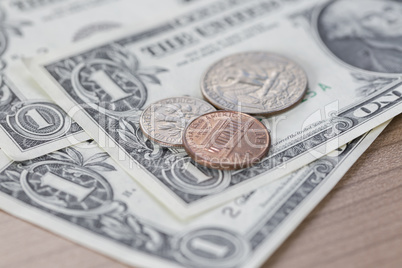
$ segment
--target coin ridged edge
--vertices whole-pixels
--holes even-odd
[[[205,86],[204,84],[205,78],[212,68],[225,59],[234,56],[249,53],[259,53],[270,54],[279,57],[295,64],[303,73],[306,81],[305,82],[304,90],[299,99],[298,99],[290,105],[286,107],[281,109],[277,109],[270,112],[264,113],[265,112],[259,113],[249,113],[241,112],[249,115],[253,115],[270,116],[282,113],[288,111],[296,106],[302,102],[303,98],[306,94],[308,87],[308,79],[307,74],[300,64],[296,62],[281,54],[278,54],[274,52],[261,51],[255,50],[257,51],[247,51],[231,54],[220,59],[216,61],[211,65],[209,67],[204,73],[201,78],[201,92],[205,100],[207,101],[215,107],[222,110],[239,112],[240,111],[230,109],[226,107],[220,105],[213,99],[209,97],[205,91]]]
[[[157,139],[153,137],[149,134],[147,132],[143,126],[143,122],[144,114],[150,107],[156,103],[164,101],[170,99],[174,98],[178,98],[195,99],[195,100],[205,102],[205,104],[209,105],[214,108],[215,108],[212,104],[202,99],[188,96],[182,96],[178,97],[168,97],[154,102],[150,104],[141,112],[139,122],[139,126],[144,136],[153,142],[162,147],[169,148],[182,148],[184,147],[183,140],[182,138],[182,143],[168,143]],[[190,124],[194,119],[198,118],[196,117],[187,124]],[[184,135],[184,130],[183,133]]]

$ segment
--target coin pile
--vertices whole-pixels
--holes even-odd
[[[151,140],[165,147],[184,147],[189,156],[196,162],[207,167],[222,170],[233,170],[245,168],[259,162],[268,153],[270,144],[270,136],[266,127],[259,120],[249,115],[271,115],[288,110],[302,101],[307,89],[307,76],[301,67],[292,61],[276,54],[264,52],[246,52],[229,56],[218,61],[209,68],[202,79],[201,86],[202,94],[208,102],[192,97],[178,97],[163,99],[148,106],[143,112],[140,119],[140,126],[145,135]],[[214,107],[221,109],[217,111]]]

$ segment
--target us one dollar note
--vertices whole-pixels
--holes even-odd
[[[18,71],[18,79],[14,80],[5,74],[9,69],[10,63],[18,61],[21,54],[21,47],[23,43],[31,51],[27,51],[27,55],[33,55],[37,52],[43,51],[32,42],[26,43],[26,40],[22,41],[26,35],[26,30],[31,29],[36,17],[26,18],[21,18],[16,13],[23,13],[16,7],[11,4],[16,2],[9,2],[4,1],[0,4],[7,5],[8,9],[1,6],[0,11],[0,121],[0,148],[15,160],[24,160],[34,158],[46,153],[63,148],[72,144],[86,140],[88,136],[77,123],[72,120],[60,107],[55,104],[33,84],[29,82],[29,72],[26,70]],[[10,18],[12,11],[16,12]]]
[[[193,10],[142,31],[129,31],[96,43],[89,42],[29,63],[34,76],[46,92],[66,111],[121,165],[175,214],[183,218],[191,216],[234,198],[240,193],[246,193],[278,178],[311,162],[402,112],[402,87],[400,57],[401,20],[388,20],[396,14],[401,14],[401,1],[367,1],[255,0],[249,1],[223,0],[196,4]],[[305,69],[308,76],[309,89],[302,103],[288,112],[262,120],[271,132],[272,142],[270,153],[257,165],[234,173],[207,169],[191,162],[188,156],[175,149],[161,149],[144,138],[138,126],[138,118],[145,105],[167,97],[186,95],[201,98],[200,81],[204,71],[214,62],[233,53],[252,50],[274,52],[292,59]],[[268,85],[271,74],[246,72],[248,76],[260,81],[264,87],[255,86],[255,96]],[[384,23],[389,22],[390,26],[380,28],[366,21],[367,15],[374,12]],[[177,132],[178,124],[171,122],[170,126],[173,136]],[[249,105],[264,105],[263,100],[256,98]],[[229,98],[237,98],[233,93],[221,91]],[[234,81],[242,81],[241,77],[235,77]],[[277,85],[287,84],[278,81]],[[361,5],[368,6],[362,10]]]
[[[335,185],[351,166],[384,128],[384,124],[324,157],[293,173],[256,190],[243,195],[228,203],[187,222],[177,220],[103,151],[95,143],[86,143],[60,150],[39,158],[23,162],[13,162],[0,152],[0,207],[11,214],[33,223],[62,236],[128,264],[140,267],[219,267],[223,268],[238,267],[259,267]]]
[[[76,43],[100,34],[112,31],[126,25],[137,25],[151,21],[155,17],[162,17],[165,12],[172,13],[182,7],[184,3],[174,0],[164,1],[152,0],[147,2],[130,0],[112,1],[98,1],[88,0],[78,1],[70,0],[48,1],[30,0],[4,0],[0,4],[0,146],[5,153],[15,160],[25,160],[34,158],[88,139],[88,135],[57,105],[52,102],[47,95],[40,90],[30,77],[29,73],[21,62],[22,58],[45,54],[50,50],[72,43]]]

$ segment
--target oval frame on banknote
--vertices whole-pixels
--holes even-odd
[[[94,59],[78,64],[73,70],[71,74],[71,80],[73,88],[76,93],[80,99],[86,102],[85,104],[99,112],[106,115],[119,118],[124,117],[131,113],[139,110],[146,102],[148,93],[145,84],[141,80],[131,73],[123,66],[110,60],[102,59]],[[131,78],[133,83],[138,83],[137,85],[141,93],[142,98],[141,98],[136,106],[131,109],[124,111],[117,111],[109,110],[96,104],[99,99],[90,96],[86,94],[87,90],[81,85],[79,78],[80,73],[82,69],[88,66],[88,63],[103,64],[110,65],[122,70],[126,72],[129,77]]]
[[[10,114],[6,116],[7,123],[11,129],[12,129],[17,133],[22,136],[34,140],[49,140],[54,139],[66,134],[70,130],[72,122],[71,118],[63,111],[60,107],[53,103],[40,101],[29,101],[21,103],[23,104],[18,108],[14,114]],[[54,112],[55,116],[59,118],[60,122],[56,129],[48,133],[41,133],[32,131],[25,127],[19,119],[19,115],[23,112],[28,109],[42,108],[44,107],[49,110]]]
[[[23,189],[26,194],[35,202],[40,205],[55,212],[60,213],[67,215],[81,217],[95,216],[106,213],[114,209],[113,196],[113,190],[105,178],[98,173],[94,171],[81,166],[76,165],[73,163],[69,163],[57,160],[46,160],[30,165],[27,169],[23,170],[20,176],[20,182]],[[52,201],[41,196],[30,186],[29,180],[29,176],[30,172],[34,172],[35,169],[42,166],[47,166],[50,165],[59,165],[70,166],[69,170],[73,167],[78,173],[86,175],[92,177],[96,180],[106,189],[107,197],[103,204],[93,209],[87,210],[82,210],[65,208],[60,206],[56,205],[56,200]]]
[[[177,250],[174,255],[177,260],[183,264],[202,268],[207,267],[226,268],[238,266],[244,262],[249,255],[251,250],[248,241],[241,236],[241,235],[229,230],[218,227],[202,227],[202,228],[190,230],[182,234],[174,243]],[[216,258],[213,259],[196,253],[196,244],[200,245],[206,251],[211,243],[210,252],[215,251]],[[224,249],[225,245],[219,245],[212,243],[215,241],[230,243],[230,245],[227,245],[226,250],[232,253],[228,256],[217,256],[225,254]],[[205,240],[209,237],[214,239],[211,241]],[[193,242],[198,239],[198,243]],[[202,249],[198,249],[198,251],[202,251]]]
[[[326,44],[319,33],[319,29],[318,25],[321,13],[329,6],[337,2],[337,0],[334,1],[328,1],[325,3],[318,6],[313,10],[311,20],[311,24],[312,34],[314,38],[318,45],[322,50],[339,64],[353,71],[363,73],[369,75],[373,75],[392,78],[396,78],[400,77],[402,73],[389,73],[372,71],[363,69],[352,65],[344,61],[335,54]]]
[[[199,195],[206,195],[219,193],[228,187],[231,181],[231,172],[214,169],[213,172],[217,172],[219,177],[216,179],[217,181],[211,185],[197,187],[182,180],[180,178],[173,170],[180,161],[187,161],[185,160],[192,161],[191,157],[186,154],[188,153],[179,153],[179,154],[172,156],[176,158],[174,162],[170,165],[168,169],[162,169],[162,175],[165,181],[166,181],[173,187],[185,193],[201,196]]]

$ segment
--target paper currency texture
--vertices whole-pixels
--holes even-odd
[[[344,1],[282,1],[254,0],[250,1],[224,1],[199,3],[196,8],[143,31],[130,31],[96,42],[90,42],[32,62],[30,67],[36,79],[51,97],[81,125],[121,165],[137,180],[147,188],[177,216],[185,218],[202,212],[236,197],[240,193],[246,193],[295,170],[321,157],[393,117],[401,112],[401,76],[393,72],[375,72],[348,64],[336,57],[326,44],[322,27],[336,22],[335,18],[349,15],[335,6],[341,5],[351,12],[368,13],[365,9],[355,10],[354,5]],[[272,150],[258,165],[236,172],[226,172],[214,171],[211,180],[199,182],[191,171],[195,171],[187,155],[180,151],[160,148],[144,138],[138,126],[139,115],[145,105],[167,97],[187,95],[201,98],[200,83],[203,74],[211,64],[231,54],[249,50],[274,52],[292,59],[304,69],[308,77],[309,88],[301,104],[285,113],[262,120],[272,136]],[[380,3],[398,12],[399,2],[384,1]],[[327,27],[327,35],[338,36],[336,27]],[[190,169],[182,169],[182,162],[189,162]],[[388,39],[383,42],[394,43]],[[365,23],[359,20],[355,23]]]
[[[186,223],[178,220],[169,213],[112,160],[95,144],[86,143],[64,149],[39,158],[23,162],[13,162],[4,155],[0,155],[0,206],[3,210],[81,244],[128,264],[143,267],[258,267],[264,262],[290,233],[332,188],[377,136],[385,126],[384,125],[369,134],[354,140],[331,154],[316,161],[292,174],[259,189],[241,196],[231,202]]]

